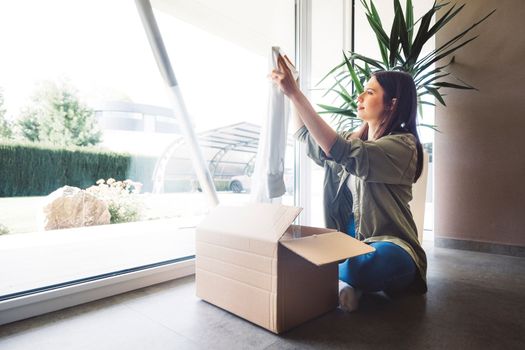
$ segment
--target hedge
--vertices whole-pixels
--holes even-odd
[[[144,185],[144,190],[151,190],[151,175],[153,171],[156,159],[151,157],[133,157],[129,154],[104,151],[93,148],[66,148],[30,143],[17,143],[0,141],[0,197],[31,196],[37,196],[46,195],[65,185],[85,188],[95,184],[98,179],[113,178],[120,181],[129,178],[135,181],[141,181]]]

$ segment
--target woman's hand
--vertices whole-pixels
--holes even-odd
[[[297,81],[295,80],[291,71],[288,67],[287,62],[285,62],[285,57],[290,66],[293,67],[293,65],[285,55],[284,59],[279,53],[278,58],[278,69],[274,69],[269,76],[272,80],[280,89],[283,93],[289,97],[291,97],[295,94],[299,93],[300,91]]]
[[[316,142],[323,150],[330,157],[330,151],[337,138],[337,134],[316,112],[304,94],[302,94],[296,81],[285,59],[280,55],[278,55],[278,70],[274,69],[269,76],[276,85],[281,89],[283,93],[289,97],[301,120],[300,126],[304,123]],[[293,66],[289,60],[287,60],[289,65],[293,68]]]

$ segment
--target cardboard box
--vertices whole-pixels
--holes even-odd
[[[338,262],[347,258],[371,252],[375,249],[339,231],[321,228],[291,225],[302,209],[278,204],[249,204],[241,207],[221,206],[215,207],[196,229],[196,293],[198,297],[275,333],[280,333],[332,310],[338,306]]]

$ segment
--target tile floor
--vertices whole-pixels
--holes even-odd
[[[381,294],[366,295],[362,300],[360,310],[350,314],[337,310],[279,336],[253,325],[199,299],[194,296],[194,277],[188,277],[10,324],[0,327],[0,349],[54,349],[144,349],[148,350],[161,349],[525,349],[525,258],[462,251],[442,248],[426,247],[429,260],[429,293],[425,296],[408,296],[392,300]]]

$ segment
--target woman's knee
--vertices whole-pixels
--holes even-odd
[[[378,278],[375,268],[373,253],[370,253],[365,255],[349,259],[339,265],[339,279],[359,289],[366,291],[376,291],[381,282]]]
[[[416,273],[416,269],[415,264],[410,256],[401,248],[389,242],[377,242],[370,244],[376,248],[375,252],[349,259],[339,266],[339,278],[345,282],[359,289],[370,292],[379,291],[387,289],[394,289],[398,290],[404,288],[410,284]]]

